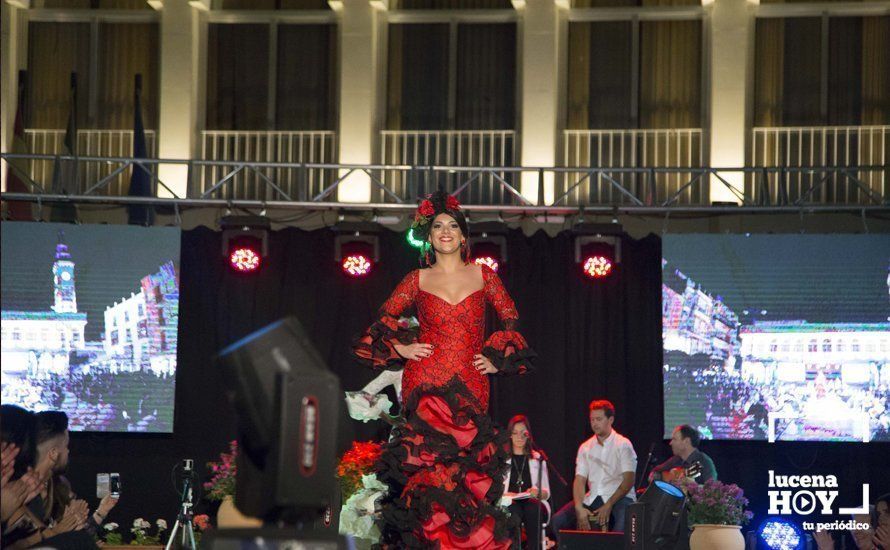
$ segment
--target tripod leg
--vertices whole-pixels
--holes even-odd
[[[166,545],[165,550],[171,550],[174,541],[178,530],[181,526],[179,519],[177,519],[171,531]]]
[[[189,521],[186,526],[190,544],[190,548],[193,550],[197,550],[197,546],[195,538],[193,523],[192,521]]]

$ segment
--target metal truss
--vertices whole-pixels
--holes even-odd
[[[421,196],[440,188],[462,199],[468,209],[478,211],[565,214],[581,212],[617,212],[651,214],[675,212],[762,213],[813,211],[824,212],[882,210],[890,208],[887,191],[890,187],[890,166],[746,167],[734,168],[694,167],[496,167],[329,164],[158,159],[144,159],[125,157],[84,157],[3,153],[0,158],[31,190],[26,193],[2,193],[2,201],[61,202],[116,204],[148,204],[187,207],[260,207],[308,210],[346,209],[409,212]],[[63,195],[36,181],[25,167],[36,162],[76,162],[80,172],[95,173],[81,169],[85,164],[103,165],[102,173],[75,186],[82,192]],[[165,189],[171,198],[108,195],[109,183],[129,175],[130,170],[142,170],[151,177],[154,190]],[[357,176],[370,183],[374,203],[345,203],[330,200],[344,181]],[[157,175],[161,166],[179,166],[187,169],[188,196],[180,196]],[[235,179],[247,176],[260,183],[261,198],[232,194]],[[484,179],[499,188],[500,201],[465,200]],[[710,204],[708,186],[723,186],[738,204]],[[855,195],[856,201],[825,200],[826,188],[843,184],[846,196]],[[310,196],[307,184],[310,174],[328,173],[329,179]],[[517,181],[536,183],[539,197],[533,202],[518,190]],[[551,202],[544,201],[543,189],[545,181],[561,181]],[[297,185],[286,186],[275,180],[283,171],[296,176]],[[207,181],[205,175],[210,166],[219,176]],[[670,189],[660,183],[671,177]],[[589,193],[595,179],[597,194]],[[692,188],[699,200],[689,199]],[[195,180],[205,176],[200,186]]]

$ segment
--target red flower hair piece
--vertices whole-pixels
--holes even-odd
[[[446,208],[449,210],[460,210],[460,204],[457,198],[448,194],[446,201]]]
[[[422,216],[427,217],[432,216],[435,212],[434,206],[430,200],[426,199],[427,200],[422,201],[418,209],[418,213]]]

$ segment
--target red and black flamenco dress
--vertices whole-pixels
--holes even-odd
[[[510,547],[506,513],[496,505],[502,493],[507,456],[504,443],[509,434],[498,431],[487,414],[489,398],[489,379],[473,368],[473,356],[481,352],[504,374],[520,374],[529,371],[534,354],[520,334],[513,330],[519,318],[513,302],[496,273],[483,266],[484,287],[455,305],[419,288],[419,270],[407,275],[381,309],[380,317],[356,343],[353,350],[363,363],[380,370],[404,368],[402,382],[402,424],[396,426],[378,465],[377,477],[390,488],[382,503],[382,545],[399,548],[497,549]],[[416,341],[433,344],[432,356],[406,363],[395,351],[393,343],[407,344]],[[416,305],[420,335],[399,328],[398,316],[412,304]],[[505,328],[484,339],[486,302],[494,307]]]

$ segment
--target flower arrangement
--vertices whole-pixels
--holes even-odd
[[[209,481],[204,483],[204,488],[206,492],[206,499],[213,501],[221,501],[228,497],[233,497],[235,493],[236,473],[236,460],[238,452],[238,445],[236,440],[229,442],[229,453],[220,453],[220,461],[216,462],[208,462],[207,465],[212,473],[212,477]]]
[[[202,514],[194,516],[193,521],[195,528],[202,532],[203,532],[210,528],[210,522],[208,514]]]
[[[343,503],[363,487],[362,477],[372,473],[373,468],[382,453],[382,444],[378,442],[362,442],[354,441],[351,447],[341,458],[337,467],[337,474],[341,488]]]
[[[210,522],[208,514],[200,514],[193,517],[194,532],[196,547],[200,547],[201,540],[203,533],[210,528]]]
[[[163,534],[167,529],[167,522],[163,519],[158,519],[155,523],[157,529],[155,535],[150,535],[147,530],[151,527],[150,523],[142,518],[138,518],[134,520],[133,525],[130,531],[134,535],[129,545],[148,546],[156,546],[163,545]]]
[[[687,479],[680,483],[681,487],[688,496],[689,508],[689,525],[745,525],[753,518],[753,513],[744,509],[749,501],[744,495],[743,490],[735,484],[725,484],[717,480],[709,480],[702,485]]]
[[[113,522],[108,522],[102,526],[105,531],[104,541],[106,545],[115,546],[119,546],[123,544],[122,535],[121,533],[117,532],[119,525]]]

